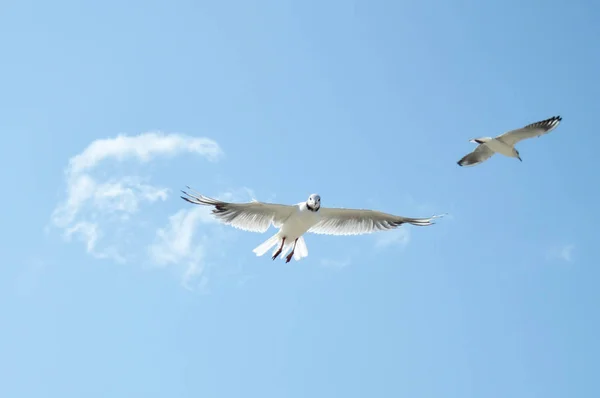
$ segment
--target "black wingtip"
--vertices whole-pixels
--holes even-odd
[[[562,120],[562,116],[558,115],[554,116],[553,116],[545,120],[544,122],[548,123],[557,122],[561,122]]]
[[[182,193],[188,197],[192,197],[194,196],[189,193],[185,191],[181,190]],[[188,200],[185,198],[184,198],[184,199]]]
[[[181,198],[187,202],[192,203],[190,204],[200,205],[201,203],[197,201],[195,201],[183,196],[180,196]]]

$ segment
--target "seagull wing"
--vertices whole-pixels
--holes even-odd
[[[321,208],[318,212],[320,215],[320,220],[312,227],[308,231],[316,234],[339,235],[356,235],[372,233],[377,231],[390,230],[396,228],[404,223],[408,223],[419,226],[427,226],[433,224],[432,220],[442,216],[434,216],[430,218],[409,218],[371,210],[336,208]]]
[[[181,198],[191,203],[199,205],[214,206],[212,212],[217,219],[225,224],[247,231],[256,232],[263,232],[267,231],[271,224],[279,228],[287,218],[296,210],[296,206],[266,203],[257,201],[253,201],[248,203],[231,203],[218,200],[208,197],[198,193],[192,194],[182,191],[186,196],[181,196]]]
[[[522,140],[540,136],[548,133],[557,127],[563,118],[559,116],[555,116],[545,120],[533,123],[519,129],[509,131],[496,137],[496,139],[501,141],[510,146],[513,146]]]
[[[461,158],[457,163],[460,166],[473,166],[481,163],[485,161],[491,157],[495,153],[491,149],[484,144],[480,144],[475,150]]]

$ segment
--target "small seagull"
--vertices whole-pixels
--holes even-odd
[[[272,256],[273,261],[280,255],[284,256],[291,247],[291,251],[286,257],[286,263],[290,262],[292,257],[297,261],[309,255],[303,236],[307,232],[332,235],[353,235],[366,234],[378,231],[394,229],[403,224],[407,223],[418,226],[428,226],[433,224],[433,220],[442,216],[435,216],[428,218],[410,218],[369,210],[321,207],[321,197],[317,194],[311,194],[306,201],[291,205],[276,204],[260,202],[255,200],[247,203],[230,203],[210,198],[196,192],[192,194],[182,191],[186,196],[180,197],[188,202],[197,205],[215,206],[212,212],[216,218],[225,224],[247,231],[263,233],[267,231],[271,224],[280,230],[252,251],[258,256],[262,256],[274,246],[278,245]]]
[[[559,116],[555,116],[548,119],[527,125],[519,129],[509,131],[494,138],[489,137],[485,137],[473,139],[469,141],[480,145],[472,152],[466,155],[456,163],[460,166],[473,166],[481,163],[487,160],[495,153],[499,153],[508,157],[517,158],[522,161],[519,152],[514,146],[522,140],[540,136],[548,133],[557,127],[563,118]]]

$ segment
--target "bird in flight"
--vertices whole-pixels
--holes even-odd
[[[267,203],[254,200],[247,203],[230,203],[214,199],[195,192],[191,194],[182,190],[184,194],[181,198],[192,204],[210,206],[214,207],[212,213],[222,223],[247,231],[263,233],[267,231],[271,225],[279,229],[277,233],[255,248],[253,252],[258,256],[262,256],[273,247],[277,246],[272,256],[273,261],[282,253],[282,257],[291,249],[286,258],[286,263],[290,262],[292,257],[297,261],[309,255],[303,236],[307,232],[331,235],[356,235],[394,229],[403,224],[407,223],[418,226],[428,226],[433,224],[433,220],[442,216],[435,216],[428,218],[411,218],[389,214],[372,210],[321,207],[321,197],[317,194],[310,195],[306,201],[291,205]],[[188,186],[189,191],[194,191]]]
[[[559,116],[555,116],[545,120],[533,123],[519,129],[509,131],[495,137],[483,137],[470,140],[470,142],[479,144],[475,150],[465,156],[456,163],[460,166],[473,166],[481,163],[487,160],[495,153],[499,153],[508,157],[517,158],[522,161],[518,150],[515,149],[515,145],[522,140],[540,136],[548,133],[557,127],[563,118]]]

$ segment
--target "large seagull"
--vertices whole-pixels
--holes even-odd
[[[442,216],[435,216],[428,218],[411,218],[394,215],[372,210],[321,207],[321,197],[317,194],[312,194],[306,201],[291,205],[276,204],[254,201],[247,203],[230,203],[211,198],[198,193],[192,194],[182,191],[187,196],[180,196],[184,200],[197,205],[214,206],[212,212],[216,218],[225,224],[247,231],[263,233],[267,231],[271,225],[280,229],[277,233],[258,246],[252,251],[258,256],[262,256],[274,246],[278,245],[272,256],[273,261],[284,251],[283,257],[291,247],[291,251],[286,257],[286,264],[293,258],[297,261],[304,257],[308,256],[308,251],[302,235],[307,232],[332,235],[356,235],[394,229],[403,224],[407,223],[418,226],[428,226],[433,224],[433,220]]]
[[[515,145],[522,140],[540,136],[548,133],[557,127],[562,119],[559,115],[544,120],[530,124],[518,129],[509,131],[495,137],[483,137],[470,140],[470,142],[479,144],[475,150],[465,156],[457,162],[459,166],[473,166],[481,163],[487,160],[495,153],[499,153],[508,157],[517,158],[522,161],[518,150],[515,149]]]

